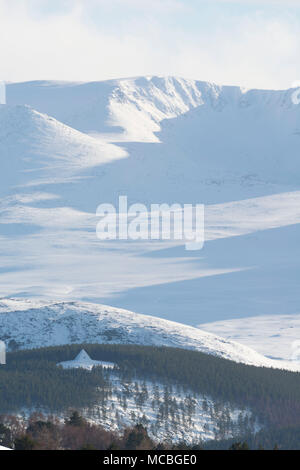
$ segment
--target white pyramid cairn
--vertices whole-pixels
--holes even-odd
[[[91,361],[93,362],[89,355],[87,353],[83,348],[73,361],[77,362],[86,362],[90,363]]]
[[[107,369],[111,369],[115,367],[115,364],[110,362],[92,360],[85,350],[83,348],[74,360],[61,362],[56,365],[60,366],[66,369],[79,368],[83,368],[88,370],[92,370],[92,368],[96,366],[100,366]]]

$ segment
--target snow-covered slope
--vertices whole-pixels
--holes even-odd
[[[40,81],[11,84],[7,85],[7,99],[9,104],[28,104],[42,112],[52,116],[74,128],[86,133],[116,132],[115,126],[122,128],[122,134],[118,137],[123,140],[134,141],[159,141],[153,132],[160,130],[159,123],[164,119],[174,118],[201,104],[206,100],[214,100],[218,93],[218,87],[212,84],[172,77],[139,77],[131,79],[123,79],[89,83],[73,83]]]
[[[272,194],[285,188],[294,189],[298,184],[299,162],[298,154],[300,109],[292,101],[293,90],[278,91],[256,90],[244,90],[239,87],[220,86],[204,82],[171,77],[139,77],[134,79],[124,79],[90,83],[29,82],[8,85],[7,98],[9,104],[27,104],[82,132],[113,142],[125,141],[128,158],[106,168],[91,188],[95,197],[105,197],[107,201],[115,200],[121,190],[133,201],[148,202],[164,201],[169,202],[223,202],[256,195]],[[96,188],[101,184],[101,191],[97,193]]]
[[[119,343],[177,347],[201,351],[238,362],[260,366],[283,368],[291,370],[300,370],[300,365],[268,359],[249,348],[240,344],[226,340],[217,336],[186,325],[139,314],[124,310],[96,304],[76,302],[47,302],[28,300],[2,299],[0,303],[0,339],[5,341],[9,347],[18,347],[23,349],[75,343]]]
[[[25,186],[33,187],[73,181],[87,169],[126,155],[122,150],[113,145],[96,140],[57,121],[53,118],[42,114],[26,106],[16,106],[0,105],[0,163],[1,167],[0,178],[0,195],[14,194],[23,190]],[[34,188],[26,191],[34,191]]]
[[[261,427],[257,419],[250,409],[240,409],[234,404],[216,402],[210,398],[193,392],[187,388],[183,389],[175,385],[171,388],[158,382],[154,384],[137,378],[131,383],[122,381],[116,372],[108,377],[111,383],[111,392],[105,401],[96,405],[92,408],[80,410],[81,414],[91,422],[99,424],[105,428],[120,433],[120,429],[133,426],[138,422],[144,423],[152,437],[157,441],[186,442],[191,444],[212,439],[223,439],[241,435],[246,430],[247,434],[259,431]]]
[[[194,325],[218,320],[257,315],[292,314],[299,311],[300,295],[298,284],[300,270],[299,242],[300,107],[291,102],[294,90],[276,91],[248,90],[171,77],[142,77],[101,82],[85,83],[34,82],[7,85],[8,105],[0,107],[0,295],[67,300],[90,300]],[[96,207],[103,202],[116,202],[120,194],[129,196],[129,202],[206,203],[206,245],[201,252],[188,253],[177,243],[158,241],[101,243],[95,239]]]
[[[287,360],[292,360],[300,364],[300,313],[292,315],[275,315],[246,317],[242,319],[233,319],[198,325],[200,329],[219,335],[227,339],[239,342],[253,348],[260,353],[274,359]]]
[[[207,109],[212,109],[221,114],[227,108],[233,110],[237,108],[245,112],[256,110],[256,118],[260,118],[259,108],[273,114],[275,118],[289,110],[293,110],[291,96],[294,90],[273,91],[263,90],[246,90],[236,86],[220,86],[213,83],[175,77],[148,76],[87,83],[80,83],[45,81],[38,81],[19,83],[12,83],[7,85],[7,104],[28,104],[38,111],[50,115],[72,127],[86,133],[117,132],[113,127],[121,127],[123,131],[123,138],[132,141],[158,141],[153,132],[160,130],[159,124],[162,120],[175,118],[195,108],[203,106]]]

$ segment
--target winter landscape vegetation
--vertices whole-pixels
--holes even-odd
[[[5,81],[0,83],[0,339],[7,352],[0,351],[0,450],[137,450],[300,449],[300,243],[300,85],[283,79],[290,71],[299,34],[296,24],[278,17],[281,1],[265,1],[260,9],[246,1],[167,0],[140,2],[130,0],[55,2],[27,0],[17,9],[0,0],[0,40],[8,41],[10,24],[16,24],[29,53],[13,54],[24,49],[21,41],[0,49]],[[176,222],[185,224],[196,218],[195,240]],[[223,27],[235,24],[239,17],[240,27],[222,36]],[[113,24],[102,25],[101,15],[113,15]],[[275,42],[280,65],[271,66]],[[289,0],[289,12],[299,13],[297,3]],[[190,17],[198,4],[203,17]],[[204,19],[214,14],[215,27]],[[127,23],[131,25],[130,34],[123,36]],[[164,73],[134,73],[152,69]],[[224,11],[228,4],[236,19]],[[60,47],[62,62],[55,63]],[[165,226],[157,214],[168,218]],[[135,11],[136,22],[128,20]],[[160,21],[166,26],[161,36]]]
[[[296,426],[298,421],[298,362],[291,345],[298,339],[299,323],[295,309],[298,302],[298,251],[299,193],[297,185],[298,161],[298,108],[291,99],[295,90],[275,91],[249,90],[172,77],[141,77],[94,83],[37,82],[9,84],[6,89],[7,103],[0,106],[1,190],[1,288],[0,315],[1,339],[7,344],[9,361],[0,372],[3,421],[16,412],[24,424],[36,413],[44,414],[43,422],[48,423],[51,415],[67,420],[71,409],[77,409],[83,420],[119,434],[135,425],[143,426],[150,440],[190,445],[256,435],[267,427],[276,428]],[[100,240],[96,238],[97,204],[106,202],[117,205],[119,195],[127,195],[130,203],[205,203],[205,245],[201,251],[186,251],[182,240]],[[188,370],[200,380],[162,369],[159,354],[166,354],[174,363],[188,361]],[[211,359],[217,369],[227,370],[227,378],[208,377]],[[17,356],[25,371],[30,371],[30,384],[17,364]],[[241,373],[248,387],[234,385]],[[72,380],[79,391],[71,396],[68,391]],[[276,416],[274,409],[280,403],[285,415]],[[146,368],[142,354],[153,358]],[[40,371],[51,369],[47,379]],[[283,380],[290,395],[279,385]],[[96,351],[89,359],[86,350]],[[226,380],[230,380],[231,390],[227,390]],[[61,370],[60,363],[69,365]]]

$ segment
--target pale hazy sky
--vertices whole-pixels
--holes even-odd
[[[87,81],[141,75],[173,75],[212,81],[223,84],[238,84],[246,87],[287,88],[300,79],[300,0],[100,0],[0,0],[0,80],[17,81],[40,79],[79,80]]]

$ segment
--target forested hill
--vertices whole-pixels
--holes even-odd
[[[72,408],[90,410],[100,404],[105,409],[112,395],[116,393],[116,401],[123,406],[114,414],[126,414],[131,398],[140,412],[154,389],[151,405],[158,424],[160,419],[167,420],[180,423],[180,413],[190,413],[191,423],[200,412],[205,416],[205,409],[209,408],[218,422],[219,430],[213,437],[207,429],[206,435],[212,438],[233,435],[238,431],[254,431],[256,422],[265,429],[280,429],[298,425],[300,418],[300,374],[286,371],[244,365],[196,351],[191,351],[173,348],[129,345],[88,345],[84,344],[54,347],[8,353],[7,365],[0,367],[0,412],[4,414],[16,412],[22,409],[43,409],[49,412],[60,413]],[[57,363],[74,359],[83,347],[93,359],[112,362],[116,365],[115,369],[108,371],[97,367],[90,371],[79,369],[63,370]],[[240,428],[234,427],[234,410],[245,411]],[[155,403],[155,388],[157,384],[161,387],[160,392],[164,399]],[[108,422],[108,416],[97,414],[97,423]],[[198,404],[200,396],[202,409],[195,408]]]

